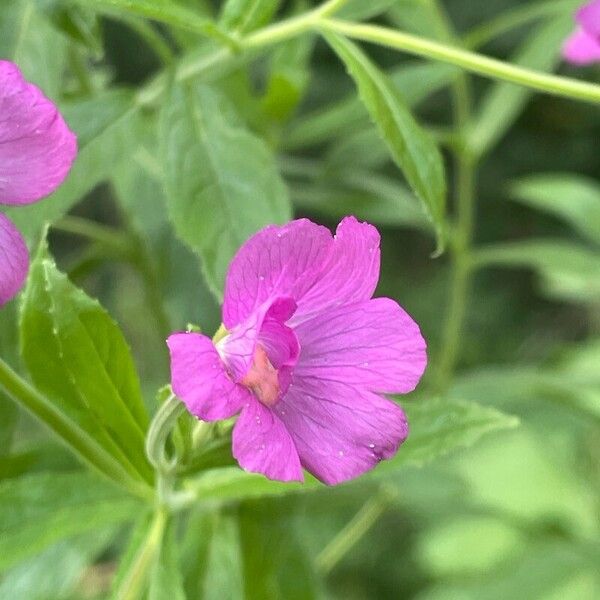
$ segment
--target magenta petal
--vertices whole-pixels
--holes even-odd
[[[334,238],[328,230],[305,219],[293,221],[282,227],[270,226],[260,231],[243,245],[231,263],[226,280],[223,313],[224,324],[231,329],[249,317],[262,303],[275,296],[288,296],[294,299],[298,306],[292,322],[299,322],[308,316],[327,307],[369,299],[375,289],[379,273],[379,234],[374,227],[366,223],[360,223],[353,217],[347,217],[339,225]]]
[[[195,333],[177,333],[171,335],[167,341],[171,358],[171,381],[173,392],[183,401],[190,412],[203,420],[211,421],[229,418],[238,412],[251,396],[247,389],[234,383],[228,376],[220,357],[209,337]]]
[[[266,301],[260,306],[243,322],[237,326],[225,337],[217,343],[218,350],[237,383],[246,375],[254,359],[256,344],[264,327],[267,331],[270,327],[270,323],[276,325],[288,319],[296,309],[296,303],[290,297],[279,297]],[[298,346],[293,332],[289,331],[286,335],[286,340],[280,340],[285,343],[290,342],[289,335],[293,336],[293,343]],[[287,327],[283,326],[276,331],[283,334]],[[280,339],[275,342],[279,345]]]
[[[299,376],[338,381],[384,393],[406,393],[412,391],[423,374],[427,362],[425,342],[416,323],[396,302],[387,298],[376,298],[361,303],[328,310],[297,327],[296,331],[302,350],[298,363],[293,372]]]
[[[585,65],[600,61],[600,42],[586,32],[582,29],[577,29],[565,42],[562,49],[563,57],[569,62],[575,65]]]
[[[284,399],[275,406],[274,410],[285,424],[293,439],[303,466],[324,483],[332,485],[354,478],[373,468],[383,459],[391,458],[408,435],[408,426],[402,409],[393,402],[376,394],[340,382],[320,380],[296,376]]]
[[[315,283],[298,301],[298,308],[291,321],[292,325],[307,319],[312,314],[323,311],[331,307],[368,300],[373,294],[378,282],[380,266],[380,237],[376,228],[368,223],[362,223],[350,216],[344,218],[338,225],[328,260],[324,263]]]
[[[0,213],[0,305],[3,305],[15,296],[22,286],[25,280],[28,270],[29,263],[28,250],[21,234],[13,224],[4,214]]]
[[[263,229],[250,238],[238,251],[229,268],[226,279],[223,310],[223,322],[227,328],[231,329],[243,321],[262,304],[273,296],[290,296],[295,299],[303,295],[313,284],[321,266],[331,250],[331,235],[328,229],[313,223],[306,219],[300,219],[281,226],[270,226]]]
[[[44,96],[38,88],[24,80],[17,66],[10,62],[0,60],[0,204],[27,204],[37,201],[53,192],[64,180],[75,158],[77,149],[75,136],[69,129],[54,104]]]
[[[578,10],[576,15],[576,19],[580,26],[591,36],[595,38],[597,43],[600,45],[600,0],[592,0],[591,2],[587,3]]]
[[[270,479],[282,481],[303,481],[304,479],[297,450],[291,437],[281,420],[269,409],[254,399],[245,406],[236,423],[233,433],[233,454],[243,469],[250,472],[261,473]]]

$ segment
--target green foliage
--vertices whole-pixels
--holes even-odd
[[[163,537],[161,546],[156,558],[156,563],[152,571],[149,589],[149,600],[185,600],[185,593],[183,589],[183,583],[178,560],[178,550],[173,529],[171,526],[167,531]]]
[[[600,297],[600,254],[580,244],[556,239],[531,240],[501,243],[482,248],[478,255],[478,260],[487,265],[494,265],[506,267],[524,267],[534,269],[540,276],[544,292],[550,296],[574,302],[596,302]]]
[[[498,430],[515,427],[518,423],[517,419],[490,408],[480,406],[474,403],[437,399],[425,401],[414,401],[406,406],[406,411],[411,428],[413,432],[398,454],[391,460],[382,462],[371,474],[359,480],[385,478],[389,473],[406,465],[422,465],[457,448],[470,446],[487,433]],[[296,492],[305,492],[322,485],[308,474],[304,484],[289,483],[285,484],[270,481],[259,475],[245,473],[233,466],[209,471],[188,484],[197,496],[206,501],[227,501],[283,495]]]
[[[0,59],[12,61],[57,104],[78,139],[79,155],[65,183],[43,202],[5,209],[32,248],[42,238],[21,296],[0,310],[0,597],[12,600],[313,599],[600,598],[598,493],[600,482],[600,279],[599,88],[595,69],[578,70],[559,61],[561,43],[573,29],[578,0],[501,4],[402,0],[225,0],[4,0],[0,13]],[[193,323],[208,336],[219,329],[221,293],[229,261],[244,241],[265,225],[306,216],[331,228],[348,213],[377,225],[382,238],[382,272],[377,296],[396,298],[419,323],[428,345],[428,371],[415,394],[396,398],[407,414],[411,434],[395,456],[348,484],[328,488],[307,473],[304,484],[276,482],[242,470],[232,456],[231,440],[235,419],[206,425],[185,412],[171,395],[166,335]],[[431,260],[431,233],[448,254]],[[446,214],[446,171],[452,206]],[[176,411],[165,420],[165,405]]]
[[[171,0],[74,0],[75,2],[98,11],[104,11],[129,14],[148,18],[179,28],[204,33],[212,33],[215,29],[214,24],[178,2]]]
[[[226,29],[240,34],[244,34],[249,32],[268,23],[272,18],[279,6],[281,0],[227,0],[223,5],[221,17],[219,23]]]
[[[496,144],[511,126],[522,111],[531,94],[526,88],[504,83],[499,83],[492,86],[482,101],[480,109],[468,135],[468,142],[472,152],[478,156],[485,154]],[[541,71],[548,71],[554,68],[559,60],[558,50],[572,27],[572,20],[570,15],[541,24],[527,39],[515,55],[512,62]]]
[[[0,485],[0,531],[2,535],[0,539],[0,569],[5,569],[34,554],[48,545],[67,537],[101,528],[107,525],[131,520],[139,510],[139,502],[112,485],[102,482],[91,474],[76,472],[72,473],[41,473],[3,481]]]
[[[446,196],[444,169],[442,159],[437,147],[414,120],[400,95],[394,88],[384,74],[375,67],[359,48],[347,40],[332,33],[326,33],[326,39],[344,63],[357,85],[360,96],[388,147],[395,162],[402,170],[407,180],[423,204],[436,229],[439,253],[444,248],[444,220]]]
[[[511,199],[515,200],[538,210],[549,213],[567,222],[577,231],[593,243],[597,243],[600,239],[600,184],[590,178],[567,173],[545,173],[525,177],[511,184],[510,189]]]
[[[35,384],[51,401],[59,414],[51,416],[38,415],[52,428],[65,427],[89,439],[89,446],[95,446],[97,452],[110,454],[131,477],[151,480],[152,476],[144,452],[144,432],[147,426],[147,415],[141,396],[139,383],[128,347],[118,327],[98,303],[87,296],[58,271],[43,241],[33,264],[24,297],[21,319],[21,342],[23,358]],[[69,443],[88,460],[106,473],[106,469],[90,453],[91,449],[72,439]]]
[[[112,528],[103,529],[95,523],[93,531],[54,543],[31,558],[24,560],[4,573],[0,587],[0,597],[12,598],[10,600],[44,600],[48,598],[55,600],[69,600],[77,587],[84,587],[78,585],[83,570],[90,567],[108,547],[115,533]]]
[[[265,143],[245,128],[222,97],[214,90],[204,86],[175,86],[168,102],[164,105],[161,120],[161,139],[169,212],[177,233],[200,256],[208,283],[217,296],[221,296],[227,267],[237,248],[254,232],[270,223],[282,223],[290,218],[290,208],[286,188],[276,168],[273,156]],[[185,161],[180,161],[180,156],[187,156]]]
[[[65,68],[67,47],[64,40],[50,25],[47,19],[40,12],[36,11],[34,0],[6,0],[2,8],[2,17],[0,21],[0,57],[14,61],[18,64],[27,78],[37,84],[47,94],[52,98],[58,100],[60,96],[61,89],[60,85],[62,72]],[[48,52],[48,48],[52,48],[52,52]]]

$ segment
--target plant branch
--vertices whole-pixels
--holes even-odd
[[[331,19],[321,19],[318,24],[319,28],[338,33],[351,38],[373,43],[409,53],[414,55],[455,65],[469,72],[482,76],[517,84],[548,94],[566,97],[600,105],[600,85],[593,84],[564,77],[546,74],[491,58],[450,45],[372,24],[359,24]]]

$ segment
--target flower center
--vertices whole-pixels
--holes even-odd
[[[240,383],[250,389],[262,404],[270,407],[276,404],[280,395],[280,389],[278,372],[271,363],[264,348],[257,343],[252,364],[249,370],[241,380]]]

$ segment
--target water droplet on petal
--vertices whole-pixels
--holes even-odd
[[[369,443],[369,448],[373,449],[375,448],[375,444],[371,443],[370,445]]]
[[[338,453],[339,456],[342,457],[344,456],[344,453],[341,449]]]

